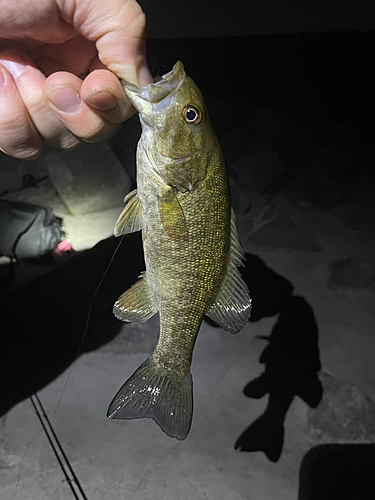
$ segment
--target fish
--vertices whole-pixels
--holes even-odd
[[[191,428],[193,409],[193,383],[190,368],[194,346],[203,319],[206,315],[230,333],[238,333],[249,320],[251,305],[249,290],[238,269],[243,264],[244,254],[239,238],[234,213],[231,207],[228,179],[220,144],[210,122],[204,99],[198,87],[185,72],[182,62],[178,61],[170,72],[163,76],[156,82],[141,88],[123,81],[125,94],[139,113],[142,131],[137,147],[137,188],[125,197],[126,204],[115,225],[114,234],[118,236],[141,230],[145,264],[145,271],[139,276],[139,280],[120,296],[113,306],[114,316],[125,322],[144,322],[158,312],[160,321],[159,339],[154,351],[123,385],[110,404],[106,415],[113,419],[126,419],[152,418],[168,436],[181,440],[186,438]]]

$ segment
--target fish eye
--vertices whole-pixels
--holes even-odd
[[[197,108],[191,105],[188,105],[184,107],[183,112],[183,116],[185,120],[188,124],[197,125],[202,121],[203,117],[203,113]]]

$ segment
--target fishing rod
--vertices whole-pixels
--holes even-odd
[[[76,474],[55,432],[42,403],[38,395],[34,394],[29,397],[31,402],[40,422],[54,453],[62,471],[75,499],[78,500],[88,500],[88,499]]]

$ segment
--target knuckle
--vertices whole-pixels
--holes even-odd
[[[76,149],[81,144],[81,140],[76,136],[65,126],[60,122],[51,132],[44,135],[46,142],[52,147],[58,149],[68,150]]]
[[[32,160],[36,159],[41,155],[42,151],[42,147],[39,148],[26,145],[16,145],[18,146],[10,145],[6,145],[0,148],[6,155],[19,159],[24,160]]]
[[[11,135],[16,135],[22,132],[25,128],[26,114],[24,109],[20,107],[16,106],[11,107],[0,107],[0,129],[2,134]]]
[[[89,143],[96,143],[110,138],[114,136],[118,131],[120,127],[119,125],[116,125],[110,128],[107,128],[99,133],[93,135],[85,138],[82,138],[83,141]]]
[[[70,134],[65,136],[60,139],[59,147],[64,150],[69,151],[77,149],[82,143],[82,141],[73,135],[71,134]]]
[[[29,130],[23,125],[14,123],[10,120],[1,120],[0,129],[0,137],[1,135],[0,144],[1,148],[10,156],[21,159],[29,160],[37,158],[41,154],[43,146],[42,141],[35,131]]]
[[[39,148],[27,147],[23,149],[18,151],[17,154],[16,158],[17,158],[25,160],[32,160],[36,159],[41,155],[43,148],[41,147]]]
[[[111,123],[98,122],[95,126],[92,127],[89,131],[85,130],[86,133],[82,134],[77,134],[80,139],[85,142],[90,143],[95,143],[108,138],[118,129],[119,125]]]

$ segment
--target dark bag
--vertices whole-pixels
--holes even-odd
[[[6,256],[13,259],[34,258],[42,257],[51,253],[55,250],[58,244],[62,241],[64,234],[62,230],[62,219],[54,216],[52,208],[19,202],[13,202],[4,200],[0,200],[0,256]]]

